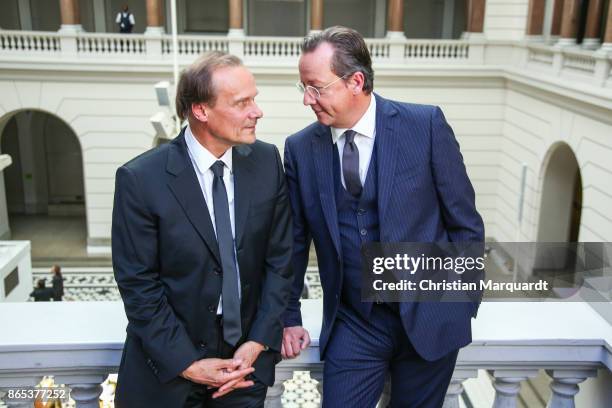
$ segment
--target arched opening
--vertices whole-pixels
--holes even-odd
[[[580,169],[575,154],[567,143],[557,143],[551,147],[543,168],[541,201],[537,239],[536,255],[533,270],[534,274],[539,277],[549,279],[557,295],[563,298],[574,295],[580,286],[578,282],[582,278],[578,272],[585,269],[581,266],[578,246],[574,244],[579,241],[580,224],[582,205],[582,181]]]
[[[565,143],[558,143],[551,148],[544,168],[538,234],[536,239],[540,242],[578,242],[579,232],[582,204],[582,183],[580,171],[577,160],[570,146]]]
[[[51,259],[81,257],[86,257],[87,226],[86,222],[83,165],[80,143],[74,131],[64,122],[54,115],[39,111],[25,110],[16,113],[4,120],[5,125],[0,131],[0,152],[11,156],[12,164],[3,170],[4,186],[4,200],[0,200],[0,206],[4,206],[8,215],[11,240],[31,240],[33,259]]]

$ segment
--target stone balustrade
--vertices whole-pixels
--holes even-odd
[[[454,376],[447,393],[445,408],[458,407],[464,380],[477,376],[478,370],[487,370],[494,379],[495,398],[493,408],[515,407],[521,383],[544,369],[552,379],[548,408],[566,408],[574,406],[574,399],[582,382],[597,375],[597,370],[610,370],[612,366],[612,327],[586,303],[483,303],[477,319],[473,321],[473,342],[460,352]],[[121,302],[53,302],[49,303],[0,303],[0,389],[36,385],[45,375],[53,375],[56,383],[65,384],[72,390],[71,395],[78,407],[96,407],[102,389],[100,385],[109,373],[116,373],[120,360],[127,323]],[[284,361],[277,366],[275,385],[269,389],[267,403],[268,407],[280,407],[284,381],[292,377],[294,370],[309,370],[312,378],[319,381],[319,391],[324,380],[318,350],[318,337],[322,305],[320,300],[303,300],[304,324],[310,331],[314,343],[296,359]],[[19,406],[31,406],[32,401],[21,401]]]
[[[514,79],[520,77],[572,88],[580,92],[593,92],[607,100],[612,99],[612,52],[605,48],[591,50],[576,46],[561,47],[536,41],[490,41],[477,36],[459,40],[417,39],[394,38],[366,39],[377,72],[391,75],[422,74],[499,76]],[[81,62],[101,68],[112,64],[129,65],[131,70],[147,72],[151,69],[168,72],[172,67],[173,47],[171,36],[159,33],[126,35],[111,33],[14,31],[0,29],[0,68],[18,68],[28,64],[36,69],[47,69],[45,63],[64,64],[68,70],[71,64],[77,69],[82,68]],[[300,37],[260,37],[237,35],[179,35],[178,40],[178,64],[185,66],[205,51],[218,50],[230,52],[242,58],[246,64],[264,73],[281,70],[295,70],[302,40]]]

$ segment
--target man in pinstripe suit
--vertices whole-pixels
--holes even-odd
[[[370,242],[484,242],[483,222],[475,207],[475,194],[466,172],[462,156],[452,130],[438,107],[401,103],[385,99],[373,93],[373,72],[368,49],[360,33],[344,27],[333,27],[305,38],[299,63],[300,81],[297,86],[303,93],[303,103],[311,107],[317,118],[316,122],[288,138],[285,147],[285,166],[293,214],[294,244],[292,263],[295,279],[288,309],[284,317],[283,356],[293,358],[309,344],[310,339],[302,324],[299,301],[311,240],[315,245],[324,295],[324,313],[319,345],[324,365],[323,403],[325,407],[374,407],[380,397],[388,375],[391,380],[391,407],[440,407],[453,372],[459,349],[471,342],[471,319],[479,308],[477,303],[374,303],[361,301],[361,245]]]

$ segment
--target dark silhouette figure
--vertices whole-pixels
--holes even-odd
[[[64,279],[61,272],[61,267],[58,265],[53,265],[51,270],[52,276],[53,300],[56,301],[62,301],[62,297],[64,296]]]
[[[50,301],[53,297],[54,293],[52,288],[46,288],[46,279],[41,279],[37,281],[37,286],[30,295],[30,297],[33,297],[35,302],[44,301]]]

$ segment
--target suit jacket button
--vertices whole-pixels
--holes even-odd
[[[199,343],[199,347],[203,349],[206,348],[206,343],[202,341]]]
[[[215,275],[221,275],[222,273],[222,269],[217,267],[216,269],[215,267],[213,271]]]
[[[212,305],[208,305],[208,311],[212,313],[215,312],[215,307]]]

